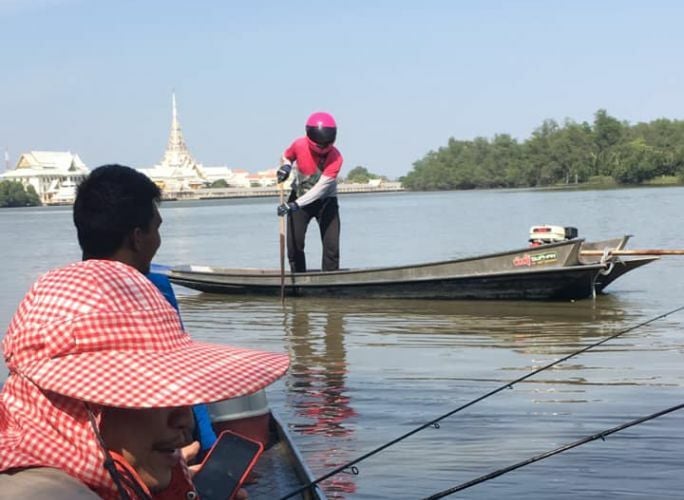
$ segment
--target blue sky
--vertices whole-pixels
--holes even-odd
[[[146,168],[161,159],[169,132],[171,92],[175,88],[185,140],[196,159],[206,165],[223,165],[255,171],[275,166],[283,149],[300,134],[310,111],[330,110],[338,120],[338,146],[346,158],[343,173],[358,165],[393,178],[409,173],[413,162],[453,137],[460,140],[506,132],[523,141],[545,119],[591,121],[596,109],[605,108],[613,116],[633,123],[661,118],[684,119],[684,1],[456,1],[349,0],[336,2],[290,0],[237,2],[211,1],[0,0],[0,147],[8,149],[13,163],[20,153],[31,150],[70,150],[78,153],[90,168],[112,161]]]

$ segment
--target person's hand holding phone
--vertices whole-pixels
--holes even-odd
[[[181,449],[181,454],[186,464],[192,463],[196,458],[201,448],[199,441],[194,441]],[[239,488],[234,497],[235,500],[248,500],[248,492],[243,488]],[[188,465],[191,477],[192,477],[199,471],[202,466],[201,464],[195,464],[193,465]]]
[[[229,499],[246,500],[248,496],[247,491],[241,487],[263,451],[263,447],[261,443],[229,431],[224,431],[219,436],[216,442],[208,452],[199,469],[193,477],[193,481],[201,500],[224,500]]]
[[[191,478],[198,471],[201,466],[200,464],[191,465],[194,461],[198,454],[200,450],[200,445],[199,441],[194,441],[188,445],[187,445],[180,450],[182,458],[188,466],[189,472],[190,470]]]

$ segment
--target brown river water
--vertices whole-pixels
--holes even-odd
[[[200,293],[176,286],[185,325],[197,339],[289,352],[293,363],[288,374],[267,390],[271,405],[285,421],[315,476],[321,475],[417,427],[562,356],[684,304],[684,257],[667,257],[616,280],[599,298],[568,302],[487,302],[288,299],[283,308],[278,298],[233,297]],[[684,315],[683,311],[646,325],[499,393],[420,432],[357,464],[359,474],[341,473],[324,483],[331,498],[422,498],[576,440],[684,402]],[[589,241],[633,233],[630,248],[684,248],[681,218],[684,208],[684,188],[643,188],[600,191],[484,191],[341,196],[342,267],[362,267],[425,262],[526,247],[529,226],[539,224],[572,225]],[[484,499],[667,499],[684,498],[684,412],[675,412],[515,471],[456,494],[455,498]],[[162,247],[155,261],[161,264],[199,264],[229,267],[279,267],[276,199],[162,203]],[[4,331],[22,295],[42,272],[80,258],[69,207],[0,210],[0,255],[5,268],[0,289],[0,322]],[[320,262],[320,245],[314,221],[306,244],[309,268]],[[0,361],[0,383],[7,373]]]

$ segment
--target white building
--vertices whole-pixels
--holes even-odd
[[[237,187],[246,188],[250,187],[249,173],[242,169],[232,169],[226,166],[204,166],[195,160],[190,153],[184,140],[177,113],[175,94],[172,94],[172,124],[167,147],[160,163],[151,168],[137,169],[152,179],[163,191],[166,196],[182,195],[204,187],[208,187],[215,181],[224,180],[229,187]]]
[[[211,183],[218,180],[224,180],[231,187],[241,187],[243,188],[250,187],[250,183],[248,177],[249,173],[243,169],[232,169],[225,166],[220,167],[204,167],[203,170],[207,180]]]
[[[78,155],[70,152],[33,151],[21,155],[14,169],[0,174],[0,180],[11,180],[21,182],[24,187],[33,186],[43,204],[70,204],[74,202],[77,185],[88,175],[89,171]]]
[[[255,174],[248,175],[248,178],[252,187],[263,187],[276,186],[277,182],[277,169],[267,169],[269,170],[260,171]]]
[[[138,170],[149,177],[167,194],[193,190],[203,187],[209,183],[202,165],[192,157],[185,143],[178,119],[176,105],[175,94],[172,94],[172,124],[167,147],[160,163],[151,168]]]
[[[250,186],[249,176],[250,174],[246,169],[237,168],[232,170],[233,174],[230,182],[229,182],[232,186],[245,188]]]

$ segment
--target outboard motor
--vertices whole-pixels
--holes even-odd
[[[529,238],[530,246],[536,246],[568,240],[578,237],[578,230],[574,227],[570,227],[547,225],[540,225],[538,226],[532,226],[530,229]]]

